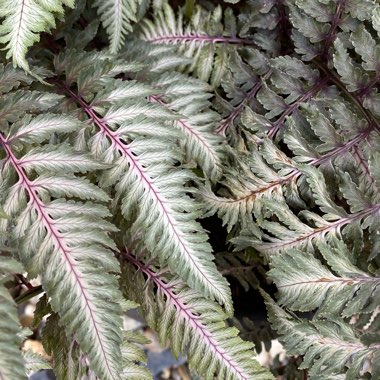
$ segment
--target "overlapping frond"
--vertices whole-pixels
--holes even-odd
[[[299,369],[308,368],[308,377],[315,380],[337,378],[344,373],[346,379],[354,380],[370,371],[373,378],[377,378],[380,374],[379,359],[379,345],[375,343],[371,344],[363,343],[349,324],[338,318],[331,319],[311,320],[299,319],[291,315],[277,305],[268,295],[263,293],[266,303],[270,322],[280,335],[280,339],[284,344],[287,351],[290,355],[303,355],[303,362]]]
[[[291,249],[282,254],[274,256],[271,263],[272,268],[269,274],[276,284],[279,291],[279,303],[293,310],[310,311],[318,309],[318,315],[340,314],[344,317],[349,317],[363,313],[373,313],[378,306],[379,296],[376,289],[380,281],[379,277],[371,275],[355,266],[351,261],[355,256],[350,252],[343,242],[335,239],[335,247],[324,243],[318,244],[324,260],[328,263],[329,267],[309,253]]]
[[[362,242],[355,239],[362,239],[362,228],[372,230],[377,224],[380,209],[377,199],[369,197],[369,202],[357,202],[358,208],[351,207],[351,212],[334,202],[327,190],[324,178],[317,170],[307,166],[301,166],[300,169],[304,174],[314,196],[316,205],[323,217],[314,212],[306,210],[296,216],[285,202],[272,203],[268,201],[263,201],[263,208],[266,214],[266,220],[261,222],[260,226],[266,231],[262,238],[262,242],[254,245],[260,250],[269,254],[295,247],[307,249],[312,248],[311,243],[325,240],[330,241],[335,237],[339,237],[343,234],[354,243],[362,246]],[[343,182],[341,189],[344,195],[348,195]],[[352,181],[351,177],[347,175],[346,180]],[[271,221],[274,217],[278,221]]]
[[[311,368],[310,378],[337,378],[347,371],[347,378],[358,379],[372,365],[372,376],[378,376],[378,330],[377,259],[379,244],[379,193],[377,169],[380,125],[378,117],[379,47],[376,35],[369,25],[374,3],[369,1],[368,7],[359,7],[357,2],[343,1],[320,3],[310,0],[283,3],[290,15],[294,47],[284,43],[281,49],[289,49],[290,54],[272,58],[253,49],[239,52],[230,62],[229,77],[222,84],[223,89],[213,105],[224,116],[216,131],[226,135],[237,157],[229,161],[229,166],[223,173],[217,193],[210,187],[202,190],[201,198],[207,205],[208,215],[217,213],[226,226],[237,250],[252,247],[265,254],[272,268],[269,274],[279,288],[279,303],[292,310],[316,312],[313,322],[293,319],[286,327],[286,320],[293,318],[277,306],[277,317],[270,320],[283,338],[291,355],[305,355],[305,363],[301,368]],[[259,19],[253,11],[252,23]],[[373,262],[373,268],[366,260]]]
[[[207,203],[210,215],[217,212],[229,229],[238,226],[237,232],[250,229],[251,242],[258,237],[267,241],[254,246],[263,251],[271,252],[296,246],[307,246],[312,240],[339,234],[347,228],[346,235],[354,234],[355,239],[361,239],[360,222],[368,219],[362,226],[369,229],[372,237],[377,225],[378,207],[378,187],[371,171],[374,166],[369,163],[377,159],[370,155],[371,146],[379,144],[378,121],[356,114],[349,109],[347,102],[340,98],[329,101],[327,97],[318,104],[303,105],[291,118],[286,119],[287,130],[284,135],[284,141],[291,150],[291,154],[286,155],[274,144],[267,139],[254,137],[249,133],[245,133],[249,152],[238,155],[244,162],[236,162],[224,175],[224,196],[218,196],[208,189],[202,190],[202,199]],[[250,110],[245,110],[244,123],[253,130],[260,123]],[[331,168],[330,164],[338,168],[333,178],[341,185],[334,187],[330,186]],[[326,216],[321,219],[313,209],[316,205]],[[265,236],[261,236],[254,224],[253,215],[257,224],[262,230],[266,230]],[[342,197],[346,199],[349,207],[338,206]],[[300,209],[304,210],[298,215]]]
[[[16,67],[0,66],[0,212],[1,243],[16,247],[12,255],[24,265],[29,277],[40,275],[45,293],[36,308],[36,322],[50,313],[43,335],[44,347],[53,357],[53,367],[59,379],[148,379],[150,375],[144,365],[145,357],[138,345],[144,343],[142,336],[122,331],[121,309],[136,306],[122,300],[119,286],[129,298],[140,302],[150,325],[157,329],[163,342],[170,339],[174,353],[188,354],[191,366],[205,379],[264,379],[272,377],[255,363],[251,345],[240,340],[235,329],[227,328],[226,317],[232,315],[231,293],[223,275],[235,277],[243,287],[258,286],[262,279],[272,280],[278,289],[278,305],[265,294],[271,321],[290,355],[300,355],[311,379],[380,378],[379,298],[380,198],[380,101],[378,90],[380,79],[380,9],[374,0],[257,0],[231,6],[204,1],[205,9],[188,0],[179,10],[160,0],[152,2],[151,13],[141,22],[150,0],[110,0],[89,2],[78,0],[68,22],[37,45],[30,56],[41,66],[28,67],[27,49],[39,40],[39,35],[55,28],[56,17],[63,20],[64,6],[74,8],[74,0],[4,0],[0,2],[0,41]],[[24,369],[15,306],[4,283],[20,268],[7,256],[1,256],[0,303],[0,378],[24,378]],[[207,234],[197,219],[215,214],[221,218],[236,252],[218,256],[215,264]],[[26,353],[26,370],[42,368],[46,364]],[[46,78],[47,83],[34,83],[25,70]],[[119,266],[114,251],[122,264],[123,277],[118,279]],[[108,35],[110,48],[101,52]],[[133,253],[123,249],[131,244]]]
[[[132,232],[143,231],[144,243],[153,256],[158,256],[162,262],[169,264],[170,268],[181,276],[188,284],[207,296],[216,299],[231,312],[231,302],[228,284],[216,268],[206,234],[196,219],[200,214],[198,205],[187,195],[194,190],[186,186],[191,179],[195,178],[190,171],[175,166],[176,162],[181,162],[181,155],[176,143],[179,132],[170,127],[170,123],[179,119],[188,119],[183,115],[179,115],[167,107],[148,100],[146,94],[148,87],[137,82],[116,80],[111,77],[117,73],[109,74],[118,63],[109,66],[99,78],[97,69],[92,66],[86,67],[76,80],[69,67],[66,72],[66,83],[62,90],[78,105],[92,125],[83,133],[89,133],[89,148],[96,157],[114,165],[111,169],[104,171],[100,178],[100,185],[109,192],[113,184],[116,192],[114,205],[119,207],[124,217],[129,223]],[[160,89],[151,88],[152,96]],[[74,84],[78,87],[75,93],[71,88]],[[105,81],[103,86],[99,86],[101,80]],[[86,99],[82,96],[86,90]],[[92,91],[98,95],[90,95]]]
[[[122,253],[126,262],[123,271],[124,288],[127,296],[141,303],[145,315],[149,324],[158,331],[160,338],[163,343],[170,339],[172,352],[177,356],[186,351],[190,366],[205,379],[221,378],[226,380],[239,379],[273,379],[272,375],[255,361],[252,349],[252,343],[244,342],[237,336],[238,329],[227,327],[225,321],[227,316],[217,304],[202,297],[199,292],[191,289],[176,276],[172,276],[164,269],[157,270],[152,266],[146,264],[132,253],[126,251]]]
[[[153,16],[153,21],[148,18],[143,20],[141,30],[141,38],[153,44],[167,44],[176,46],[181,53],[194,60],[188,69],[189,72],[195,72],[198,77],[206,81],[210,79],[213,86],[218,86],[227,71],[230,54],[240,46],[256,46],[253,40],[249,38],[241,38],[237,35],[236,26],[237,23],[236,18],[231,9],[228,9],[223,13],[221,6],[216,7],[212,12],[208,12],[198,6],[191,17],[191,20],[187,21],[183,9],[179,9],[176,14],[170,6],[165,3]]]
[[[96,0],[94,6],[98,8],[97,11],[101,21],[108,34],[110,41],[110,52],[117,53],[123,45],[126,35],[133,30],[132,24],[138,20],[149,2],[148,0]]]
[[[60,327],[62,323],[58,315],[53,313],[47,319],[43,332],[43,343],[46,350],[54,359],[53,366],[57,379],[77,379],[81,378],[94,379],[98,378],[96,374],[89,365],[89,357],[81,350],[77,340],[76,334],[67,335],[64,330]],[[147,343],[147,339],[137,332],[123,330],[122,336],[121,355],[118,359],[121,368],[120,377],[122,379],[140,380],[151,379],[150,371],[142,364],[146,362],[146,357],[141,345]],[[130,302],[122,302],[124,312],[137,306]]]
[[[74,8],[75,0],[15,0],[3,0],[0,4],[0,16],[3,20],[0,26],[0,42],[5,45],[7,51],[7,58],[12,58],[13,64],[22,68],[27,71],[30,71],[28,63],[26,59],[26,54],[29,47],[39,40],[39,34],[55,27],[55,17],[58,15],[62,16],[64,13],[63,5]]]
[[[215,195],[210,188],[206,187],[202,188],[199,195],[209,211],[206,215],[211,215],[217,213],[227,227],[227,231],[231,231],[233,227],[237,227],[241,230],[249,229],[253,234],[257,234],[257,227],[253,217],[256,210],[256,215],[260,215],[261,205],[260,200],[265,198],[279,201],[283,199],[283,193],[282,184],[287,181],[287,173],[276,172],[268,165],[260,154],[257,146],[252,143],[250,152],[240,152],[235,158],[233,167],[225,171],[224,177],[222,183],[224,187],[223,196]],[[277,150],[279,163],[285,164],[289,164],[291,160]],[[266,144],[271,144],[268,140]]]
[[[152,83],[155,88],[160,89],[160,96],[150,95],[151,100],[168,108],[185,117],[173,122],[175,128],[179,129],[185,137],[180,139],[181,146],[185,151],[189,162],[193,161],[203,169],[205,177],[214,182],[221,176],[223,155],[223,139],[214,132],[214,128],[219,119],[219,115],[209,109],[210,105],[208,100],[211,96],[209,86],[203,82],[178,73],[162,75]]]
[[[68,132],[78,131],[82,125],[79,121],[71,116],[47,113],[34,117],[27,115],[21,117],[0,135],[0,144],[5,155],[1,163],[1,201],[9,218],[1,222],[1,230],[10,232],[10,239],[15,242],[18,256],[31,277],[42,273],[42,285],[50,296],[53,310],[60,315],[61,322],[69,335],[74,333],[82,351],[88,355],[91,368],[103,379],[116,379],[119,375],[119,363],[121,336],[121,312],[118,303],[119,295],[116,276],[109,272],[118,272],[118,264],[111,250],[116,246],[108,235],[117,228],[103,218],[110,215],[102,205],[93,205],[94,211],[90,211],[86,200],[105,201],[109,199],[105,193],[87,179],[75,174],[98,170],[106,166],[91,158],[64,145],[58,147],[51,138],[53,132],[63,140]]]

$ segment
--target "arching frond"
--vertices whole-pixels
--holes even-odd
[[[231,231],[234,226],[239,226],[240,229],[247,229],[251,230],[253,234],[258,233],[256,225],[253,218],[253,213],[260,214],[260,209],[261,199],[274,199],[279,200],[283,199],[283,193],[282,184],[286,182],[288,177],[288,173],[278,173],[269,166],[260,154],[256,146],[252,144],[251,152],[241,152],[235,159],[234,169],[225,171],[223,183],[224,189],[223,196],[215,195],[208,186],[201,189],[200,196],[208,211],[207,215],[217,214],[223,220],[223,224],[227,226],[227,230]],[[284,155],[278,155],[279,163],[288,164],[292,162]],[[251,170],[254,169],[256,173]]]
[[[185,185],[194,178],[188,170],[175,167],[174,163],[182,161],[175,143],[178,133],[175,129],[168,128],[165,134],[165,123],[185,117],[174,112],[175,103],[172,110],[159,104],[150,102],[143,96],[148,88],[136,82],[129,82],[115,99],[120,80],[111,79],[106,71],[102,79],[108,85],[101,90],[96,86],[93,91],[101,94],[93,97],[93,104],[85,100],[82,95],[85,82],[81,80],[72,78],[72,74],[68,71],[67,76],[74,81],[66,84],[64,91],[77,105],[93,125],[87,130],[91,135],[89,147],[95,156],[113,165],[111,169],[103,173],[100,183],[103,188],[109,190],[111,186],[115,185],[116,194],[115,205],[119,202],[123,216],[130,224],[131,231],[144,234],[144,243],[154,257],[158,256],[162,262],[168,263],[171,269],[180,275],[188,284],[207,296],[216,299],[231,312],[231,300],[228,284],[216,269],[207,236],[196,219],[199,215],[199,206],[187,195],[194,190]],[[93,67],[88,67],[79,77],[86,75],[90,82],[91,76],[97,74]],[[73,86],[75,81],[78,88],[76,93],[67,86]],[[86,92],[92,87],[86,85]],[[155,94],[157,90],[153,88],[151,93]],[[168,141],[173,148],[168,149]]]
[[[314,168],[307,166],[301,166],[301,170],[306,175],[306,179],[314,196],[316,203],[324,216],[322,217],[310,211],[304,211],[300,215],[296,216],[284,202],[274,204],[269,201],[263,201],[264,210],[266,210],[268,220],[260,223],[262,228],[269,232],[263,237],[264,241],[255,246],[263,252],[272,253],[291,248],[299,247],[310,248],[310,243],[315,242],[322,242],[325,238],[329,241],[335,237],[339,237],[343,234],[351,238],[353,243],[358,243],[360,247],[362,242],[355,242],[355,236],[362,236],[361,229],[368,228],[371,235],[380,212],[380,207],[377,197],[368,197],[369,202],[354,202],[359,208],[351,207],[352,212],[348,212],[342,207],[337,205],[328,194],[324,178]],[[350,200],[349,195],[343,182],[341,189],[344,195]],[[274,222],[270,221],[271,216],[278,218],[278,222]],[[352,180],[350,176],[346,178]]]
[[[141,38],[153,44],[167,44],[177,46],[179,51],[189,58],[193,58],[193,62],[188,71],[194,71],[198,77],[206,81],[211,78],[211,82],[214,86],[218,86],[227,71],[229,58],[230,54],[240,46],[256,46],[255,42],[248,38],[241,38],[236,35],[236,22],[235,17],[230,9],[226,10],[224,15],[221,7],[216,7],[214,11],[209,13],[198,6],[193,14],[190,21],[185,21],[186,18],[181,8],[176,15],[171,7],[166,3],[153,15],[153,21],[147,18],[143,20]],[[224,17],[225,26],[222,21]]]
[[[119,51],[123,44],[127,34],[132,31],[132,24],[137,21],[138,17],[141,17],[142,10],[146,8],[148,0],[96,0],[94,6],[98,8],[97,11],[101,21],[108,34],[110,41],[110,50],[113,54]]]
[[[0,18],[4,19],[0,27],[0,42],[6,44],[5,48],[7,51],[7,58],[12,58],[14,65],[22,68],[27,71],[30,71],[28,63],[26,59],[26,54],[29,47],[39,40],[39,34],[50,29],[55,27],[55,14],[64,15],[64,10],[63,5],[73,8],[75,0],[52,0],[48,1],[34,0],[3,0],[0,4]]]
[[[302,319],[298,319],[292,316],[276,304],[268,295],[264,294],[268,311],[270,322],[280,335],[280,340],[284,343],[286,351],[291,355],[303,355],[304,359],[300,369],[309,368],[308,375],[311,379],[322,379],[337,378],[341,373],[346,373],[346,379],[355,379],[363,373],[367,372],[370,367],[366,364],[370,362],[372,376],[378,376],[380,368],[379,367],[378,354],[379,344],[364,344],[355,333],[354,329],[347,323],[339,319],[331,320],[327,319],[323,320],[314,320],[310,321]]]
[[[94,213],[81,213],[83,203],[69,202],[64,199],[73,197],[85,200],[107,201],[108,197],[105,193],[87,180],[73,173],[92,171],[104,167],[104,165],[79,152],[68,149],[64,152],[52,144],[45,144],[43,148],[37,148],[32,145],[48,140],[52,132],[58,131],[62,134],[79,129],[82,125],[79,121],[67,115],[46,114],[34,118],[26,117],[11,126],[7,134],[0,134],[0,144],[5,153],[5,158],[1,163],[1,180],[7,187],[1,194],[1,200],[10,219],[2,221],[1,226],[2,230],[7,230],[11,223],[15,225],[10,231],[11,237],[16,243],[18,255],[31,277],[42,273],[42,285],[51,298],[52,309],[61,316],[61,322],[68,334],[75,334],[81,350],[88,355],[92,369],[104,379],[118,379],[120,369],[118,359],[120,354],[121,332],[120,308],[117,303],[119,298],[116,277],[109,272],[118,272],[118,264],[109,248],[114,248],[114,242],[108,237],[109,233],[116,230],[114,226]],[[20,154],[20,146],[30,150],[25,155]],[[69,210],[63,211],[62,207],[67,202]],[[48,175],[55,170],[56,176]]]
[[[272,268],[269,274],[276,284],[279,291],[279,303],[293,310],[310,311],[317,309],[319,315],[341,314],[345,317],[350,317],[355,314],[374,312],[378,304],[378,297],[376,289],[380,281],[379,277],[370,275],[351,263],[349,257],[353,256],[341,241],[335,240],[335,248],[325,243],[317,244],[324,258],[331,268],[326,267],[322,262],[309,253],[299,251],[292,249],[273,257],[271,264]]]
[[[122,254],[126,261],[123,278],[125,282],[125,289],[127,296],[141,303],[146,317],[149,324],[158,331],[160,338],[163,343],[170,338],[172,350],[176,356],[186,351],[190,366],[205,379],[220,378],[228,380],[237,379],[241,380],[258,379],[272,379],[273,377],[268,371],[260,367],[254,359],[254,354],[251,343],[242,341],[237,335],[239,330],[226,326],[224,321],[227,317],[218,305],[200,296],[199,292],[192,290],[177,277],[171,275],[163,269],[157,271],[126,250]],[[133,282],[135,286],[129,286]]]
[[[245,244],[254,244],[260,251],[270,253],[293,247],[304,247],[313,241],[326,237],[337,236],[342,232],[348,235],[355,232],[357,248],[360,250],[361,222],[369,218],[374,225],[363,223],[363,228],[370,227],[371,237],[377,224],[375,221],[379,211],[378,188],[367,162],[376,159],[369,156],[369,144],[377,144],[379,139],[376,120],[369,121],[358,116],[349,110],[347,104],[341,97],[328,104],[324,102],[320,106],[304,105],[293,118],[288,118],[286,123],[289,130],[285,132],[284,141],[293,153],[286,155],[273,143],[266,139],[257,139],[248,132],[245,133],[249,153],[242,152],[234,165],[224,173],[223,196],[218,196],[208,189],[203,189],[201,195],[210,214],[218,213],[230,231],[236,225],[235,232],[243,231]],[[331,174],[328,169],[327,163],[336,165],[348,173],[336,173],[335,179],[341,178],[340,185],[333,189],[326,180]],[[311,202],[311,208],[317,205],[326,216],[322,218],[307,207],[307,202]],[[350,210],[337,205],[341,196],[347,200]],[[255,117],[246,114],[243,121],[250,127]],[[300,214],[295,213],[292,208],[305,210]],[[262,231],[260,232],[254,222],[253,215]],[[237,238],[233,241],[241,246],[242,241]],[[351,126],[349,134],[344,130]],[[257,244],[257,239],[264,240]]]

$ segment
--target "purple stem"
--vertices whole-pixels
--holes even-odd
[[[315,159],[308,163],[314,166],[318,166],[323,164],[331,160],[331,159],[349,151],[362,141],[368,137],[372,131],[372,128],[368,128],[364,130],[351,140],[345,144],[337,147],[323,156]],[[301,171],[295,168],[287,176],[280,179],[276,181],[270,183],[266,186],[253,191],[247,195],[243,197],[232,199],[226,199],[225,202],[228,203],[242,202],[249,198],[253,197],[266,192],[271,189],[280,186],[285,185],[295,180],[302,175]]]
[[[367,121],[370,127],[375,130],[380,134],[380,125],[374,117],[363,105],[362,99],[358,95],[353,92],[349,92],[345,86],[341,81],[337,74],[328,68],[325,63],[324,63],[319,60],[315,60],[314,62],[319,69],[346,95],[348,99],[349,99],[356,105]]]
[[[365,158],[362,152],[363,151],[360,151],[356,145],[352,149],[352,153],[354,158],[355,158],[357,163],[362,169],[363,173],[371,184],[374,184],[375,182],[374,178],[372,177],[368,162]]]
[[[359,90],[357,92],[357,96],[360,98],[367,96],[370,91],[380,80],[380,69],[377,70],[379,70],[375,76],[375,78],[374,76],[370,82],[369,82]]]
[[[222,43],[257,47],[254,41],[248,39],[244,39],[236,37],[222,36],[212,36],[197,34],[180,34],[176,35],[168,35],[154,38],[146,39],[148,42],[160,44],[158,43],[168,43],[183,42],[194,41],[202,43],[200,44],[209,43]]]
[[[369,277],[363,277],[341,278],[335,278],[331,279],[327,278],[320,278],[315,280],[305,281],[296,282],[284,285],[279,286],[278,284],[277,287],[280,288],[289,288],[289,287],[301,285],[306,284],[329,283],[336,283],[340,284],[342,283],[348,285],[349,285],[366,282],[373,282],[378,283],[380,282],[380,278],[378,277],[373,277],[367,276]]]
[[[247,93],[245,95],[241,102],[236,106],[235,106],[233,110],[227,117],[223,119],[219,126],[216,128],[215,132],[222,135],[225,135],[226,130],[230,127],[235,120],[243,111],[245,107],[245,103],[250,100],[255,96],[262,86],[264,80],[268,79],[272,73],[272,70],[268,70],[268,72],[261,78],[255,82],[251,90]]]
[[[328,57],[328,52],[330,47],[335,39],[336,35],[336,30],[341,20],[342,13],[343,13],[346,1],[347,0],[338,0],[336,4],[336,8],[335,13],[331,21],[331,25],[330,28],[325,37],[325,41],[323,49],[320,55],[323,59],[327,59]]]
[[[268,131],[268,137],[272,139],[277,133],[284,124],[285,118],[293,113],[297,109],[298,109],[301,104],[307,101],[317,94],[322,88],[324,88],[328,81],[328,78],[324,78],[314,85],[304,94],[295,101],[290,105],[285,110],[280,116],[272,125],[272,126]]]
[[[298,245],[305,241],[309,241],[334,230],[338,230],[344,226],[348,224],[362,219],[372,214],[380,213],[380,204],[376,204],[359,212],[347,215],[346,217],[338,220],[334,222],[330,223],[326,226],[313,229],[313,231],[290,240],[271,243],[270,242],[262,244],[260,250],[265,251],[269,249],[281,250],[286,248],[290,248]]]

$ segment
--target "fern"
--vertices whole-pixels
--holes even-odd
[[[48,361],[39,355],[35,353],[30,350],[27,350],[23,355],[25,362],[26,372],[29,374],[40,371],[41,370],[52,369],[52,368]]]
[[[132,22],[136,22],[140,11],[140,7],[146,8],[147,0],[135,0],[131,1],[125,0],[109,0],[105,1],[97,0],[93,5],[98,8],[98,12],[101,21],[109,36],[110,42],[110,52],[116,53],[121,48],[128,33],[132,31]]]
[[[253,345],[247,342],[244,345],[240,338],[236,336],[238,331],[234,328],[227,328],[223,322],[227,317],[220,308],[214,303],[205,299],[199,299],[199,293],[190,289],[179,279],[166,274],[164,269],[156,270],[151,266],[147,265],[128,251],[122,253],[130,265],[125,268],[125,279],[135,283],[134,288],[125,283],[126,289],[132,290],[127,296],[138,300],[142,305],[148,319],[148,323],[156,328],[163,343],[170,338],[172,351],[177,356],[187,348],[187,355],[191,366],[206,379],[214,378],[215,372],[219,378],[230,379],[249,379],[253,377],[260,379],[271,379],[272,377],[266,370],[260,370],[253,358],[250,349]],[[149,282],[145,284],[144,274]],[[130,264],[141,272],[136,272]],[[157,294],[153,291],[155,286],[157,290]]]
[[[335,317],[335,320],[320,320],[312,322],[299,320],[293,317],[274,303],[268,296],[265,296],[269,314],[269,318],[276,330],[281,331],[283,338],[286,343],[285,347],[290,354],[295,355],[304,354],[304,361],[300,368],[309,368],[308,374],[311,379],[327,379],[333,377],[338,378],[338,376],[347,371],[345,378],[352,379],[358,378],[361,373],[366,373],[366,360],[370,361],[372,375],[376,378],[379,372],[377,359],[378,351],[378,345],[374,344],[368,347],[359,340],[350,326]]]
[[[52,306],[60,315],[69,332],[76,331],[77,339],[91,358],[91,365],[105,378],[114,378],[118,372],[118,365],[114,359],[119,349],[121,321],[117,307],[117,294],[116,278],[107,272],[118,271],[118,265],[109,248],[114,248],[114,243],[108,238],[108,232],[115,231],[114,227],[101,216],[105,214],[104,206],[93,204],[90,218],[81,212],[82,202],[73,202],[71,210],[65,211],[65,205],[70,202],[64,198],[74,197],[84,200],[108,201],[107,195],[94,185],[74,173],[98,169],[104,166],[88,156],[75,152],[65,144],[58,148],[51,144],[37,145],[45,142],[58,127],[61,134],[71,132],[80,128],[80,123],[72,117],[47,113],[37,116],[26,115],[13,123],[0,136],[1,145],[6,157],[2,162],[2,201],[4,209],[9,218],[1,223],[3,231],[7,230],[11,222],[15,225],[11,232],[11,239],[17,242],[18,256],[31,276],[43,273],[42,283],[44,288],[52,298]],[[109,292],[96,295],[98,286],[102,283],[107,284]],[[88,223],[87,236],[85,232],[79,236],[77,229],[83,223]],[[20,155],[16,153],[26,146],[30,149],[26,154]],[[93,261],[98,263],[98,269],[92,266]],[[57,172],[55,176],[47,175],[53,171]]]
[[[338,239],[334,248],[324,243],[319,245],[323,258],[330,264],[331,269],[326,268],[322,263],[311,254],[290,250],[282,255],[275,256],[272,262],[273,270],[268,273],[278,286],[280,303],[292,309],[306,311],[311,311],[317,308],[320,315],[326,315],[338,313],[348,317],[362,313],[373,313],[377,306],[376,291],[378,277],[372,276],[356,267],[348,259],[354,255],[349,253],[347,247]],[[296,267],[309,268],[302,273]],[[277,271],[282,267],[281,274]],[[332,271],[337,272],[336,276]]]
[[[218,195],[211,186],[203,187],[200,196],[206,203],[207,215],[218,214],[230,232],[229,236],[237,251],[253,247],[263,255],[262,265],[270,264],[269,278],[274,280],[279,290],[279,304],[291,310],[312,313],[312,321],[295,318],[269,301],[270,320],[291,355],[305,355],[302,368],[309,368],[310,378],[331,378],[347,372],[347,378],[359,378],[368,368],[366,363],[373,359],[371,374],[376,379],[377,373],[377,275],[379,197],[376,150],[379,143],[378,99],[377,90],[379,61],[377,36],[364,20],[370,21],[374,5],[370,1],[367,7],[355,7],[352,2],[317,3],[312,1],[285,2],[292,27],[293,54],[278,57],[243,51],[232,60],[229,79],[216,99],[215,108],[222,111],[223,119],[216,130],[229,138],[234,157],[223,174]],[[355,359],[348,343],[353,341],[356,350]],[[316,337],[316,345],[307,337]],[[231,99],[227,104],[223,93]]]
[[[144,40],[154,44],[167,44],[177,46],[179,51],[183,53],[187,57],[194,57],[193,63],[188,70],[195,71],[198,77],[204,80],[208,80],[211,76],[211,81],[213,85],[218,86],[226,72],[230,54],[236,49],[236,46],[255,46],[255,42],[247,38],[241,38],[236,35],[236,19],[232,12],[227,9],[224,15],[225,24],[222,23],[223,12],[221,7],[217,7],[212,13],[205,13],[199,6],[193,13],[190,21],[185,21],[183,10],[180,10],[177,16],[169,5],[164,4],[163,9],[158,11],[154,16],[155,23],[148,19],[143,20],[142,29],[142,37]],[[224,30],[225,25],[227,30]]]
[[[50,1],[32,0],[17,0],[16,2],[12,1],[2,1],[0,5],[0,17],[5,19],[0,27],[1,43],[6,44],[7,54],[7,58],[12,58],[13,64],[23,68],[29,72],[29,66],[25,56],[29,47],[39,40],[39,34],[56,26],[55,21],[55,15],[64,15],[64,10],[63,5],[70,7],[74,7],[74,0],[54,0]]]
[[[273,373],[291,378],[295,362],[312,379],[379,378],[379,282],[380,160],[380,107],[378,89],[380,81],[380,7],[374,0],[306,0],[177,2],[175,8],[165,1],[132,0],[82,1],[0,0],[0,34],[4,52],[0,69],[0,271],[1,323],[0,334],[0,378],[23,379],[26,373],[49,367],[41,358],[18,351],[27,333],[19,328],[16,305],[37,294],[44,293],[36,306],[35,326],[43,320],[42,343],[52,358],[51,365],[58,379],[149,379],[141,335],[122,329],[122,313],[140,305],[144,317],[165,344],[168,339],[175,355],[187,355],[191,367],[205,379],[270,379],[272,375],[257,364],[252,343],[241,340],[236,329],[228,327],[227,318],[234,318],[233,301],[226,277],[247,290],[251,287],[278,291],[277,295],[263,293],[273,331],[241,334],[259,346],[264,338],[267,348],[275,330],[293,362],[286,370],[273,363]],[[226,234],[207,233],[200,219],[206,217],[220,218]],[[14,274],[25,270],[29,289],[14,297]],[[229,242],[214,257],[208,236]],[[42,285],[33,288],[27,279],[40,276]]]

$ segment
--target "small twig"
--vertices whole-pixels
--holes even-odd
[[[35,287],[33,287],[21,295],[15,298],[15,301],[17,305],[18,305],[38,295],[44,291],[41,285]]]

